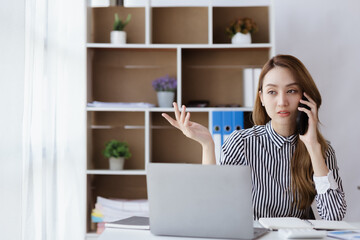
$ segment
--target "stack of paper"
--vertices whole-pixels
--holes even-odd
[[[112,222],[134,216],[138,216],[147,217],[149,216],[149,209],[148,200],[144,199],[137,200],[117,199],[109,199],[98,196],[97,201],[91,215],[92,222],[98,223],[98,229],[99,227],[103,228],[104,223]],[[97,232],[99,233],[99,228]]]
[[[148,108],[155,107],[155,105],[150,103],[140,102],[106,102],[94,101],[92,102],[87,104],[88,107],[92,107],[109,108]]]

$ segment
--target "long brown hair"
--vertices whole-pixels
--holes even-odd
[[[253,112],[252,117],[255,125],[264,125],[271,120],[262,104],[260,98],[260,91],[262,91],[263,81],[266,74],[272,69],[276,67],[281,67],[288,68],[297,82],[300,86],[303,92],[306,92],[316,103],[318,110],[321,104],[321,96],[309,72],[300,60],[293,56],[289,55],[277,55],[272,58],[265,64],[259,77],[258,89]],[[314,199],[316,192],[312,178],[314,172],[309,154],[304,143],[298,139],[295,151],[291,160],[291,184],[294,200],[294,205],[301,209],[305,209],[311,206],[311,204]],[[317,129],[317,137],[321,147],[323,156],[325,157],[325,152],[327,148],[327,144],[324,138]]]

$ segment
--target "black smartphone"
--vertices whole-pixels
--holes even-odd
[[[297,128],[298,132],[300,135],[304,135],[307,131],[308,127],[308,116],[305,112],[301,111],[298,111],[298,113],[296,121]],[[299,107],[303,107],[309,110],[310,110],[310,106],[309,108],[307,105],[300,103],[299,102]],[[306,101],[308,101],[308,99],[304,96],[301,98]]]

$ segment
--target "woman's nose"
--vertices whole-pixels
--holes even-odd
[[[278,97],[278,106],[287,106],[288,104],[288,100],[286,94],[279,94]]]

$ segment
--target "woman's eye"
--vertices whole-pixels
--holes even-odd
[[[271,90],[267,92],[269,93],[268,94],[272,95],[276,93],[277,92]]]
[[[297,90],[291,89],[292,90],[288,90],[288,93],[297,93]]]

